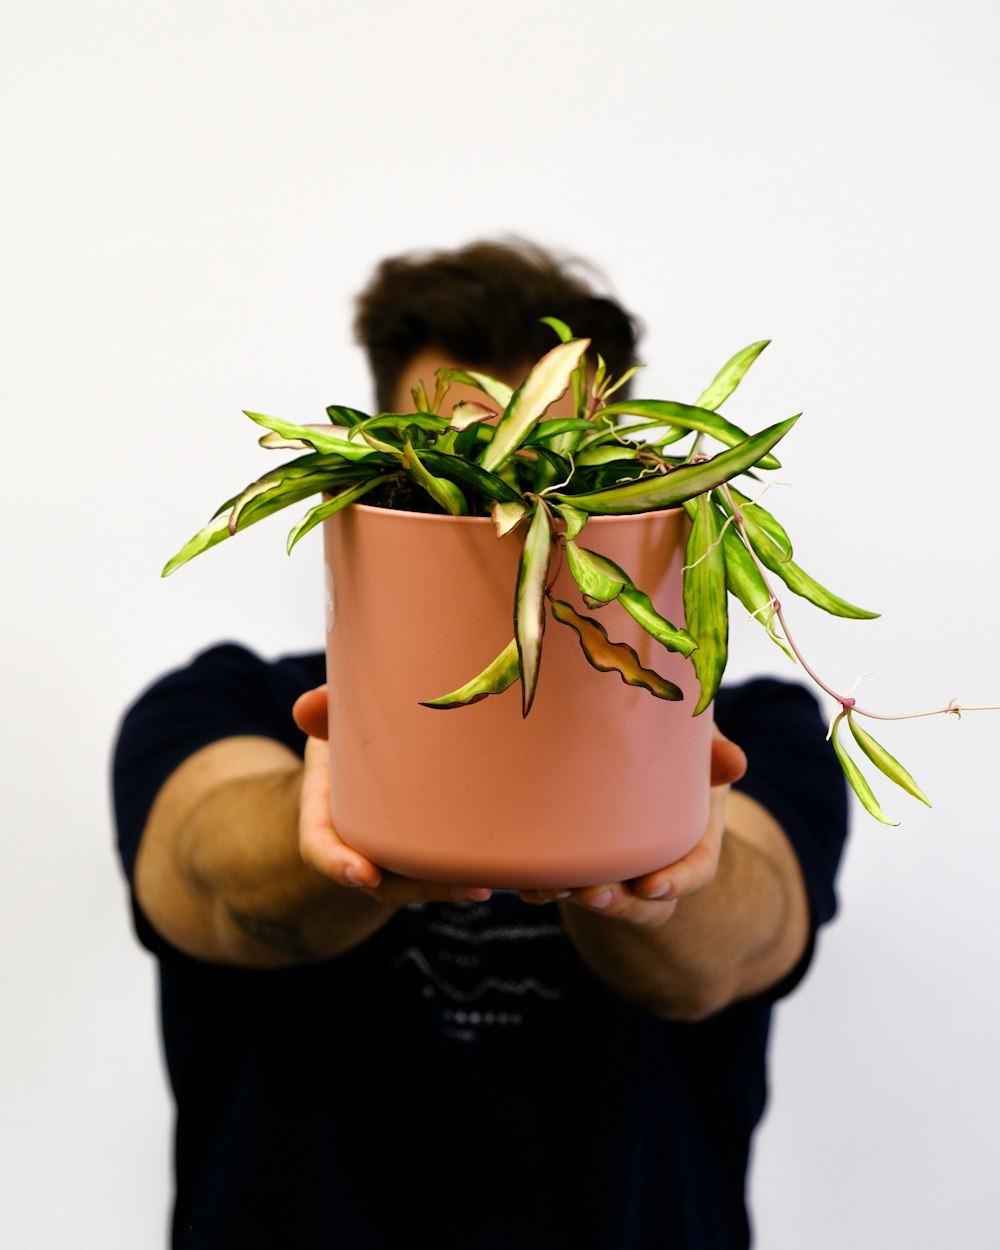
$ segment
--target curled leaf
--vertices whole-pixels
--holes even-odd
[[[423,706],[434,709],[446,709],[464,706],[478,702],[490,695],[505,692],[520,676],[517,642],[512,639],[505,649],[477,676],[450,693],[433,700],[422,701]]]
[[[734,355],[719,371],[714,379],[697,400],[697,406],[706,409],[715,410],[731,395],[756,359],[769,344],[770,340],[761,340],[750,345]]]
[[[522,502],[506,502],[494,501],[491,510],[491,516],[499,538],[510,532],[528,516],[529,512],[527,505]]]
[[[626,684],[643,688],[656,697],[672,701],[683,700],[683,692],[676,684],[642,665],[636,652],[628,644],[611,642],[604,627],[592,618],[580,615],[566,602],[554,599],[550,603],[552,613],[556,620],[574,629],[577,634],[586,659],[597,670],[603,672],[617,672]]]
[[[628,581],[627,576],[608,559],[579,546],[569,538],[565,544],[568,567],[573,578],[589,606],[607,603],[616,600]]]
[[[450,426],[451,430],[462,431],[470,425],[496,418],[499,414],[496,409],[476,401],[462,400],[453,406]]]

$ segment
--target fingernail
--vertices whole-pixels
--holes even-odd
[[[571,898],[571,891],[566,890],[556,894],[553,897],[554,900],[565,900]]]
[[[491,889],[486,888],[464,887],[458,887],[451,891],[452,897],[459,901],[470,901],[483,902],[488,901],[491,897],[492,893]]]
[[[345,883],[351,886],[357,887],[361,887],[366,884],[359,872],[353,865],[347,865],[343,871],[343,878]]]
[[[673,882],[667,881],[661,885],[654,891],[645,896],[647,899],[654,900],[666,899],[671,893],[673,889]]]
[[[588,901],[588,906],[597,909],[603,909],[609,906],[614,897],[614,892],[609,889],[601,892]]]

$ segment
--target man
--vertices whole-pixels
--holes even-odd
[[[635,881],[521,895],[407,880],[383,871],[341,842],[328,816],[323,661],[319,654],[268,662],[229,644],[214,648],[147,691],[125,717],[114,764],[119,840],[140,939],[159,959],[165,1052],[177,1106],[174,1247],[487,1248],[734,1248],[750,1244],[743,1189],[751,1135],[765,1104],[765,1059],[771,1004],[795,985],[808,964],[816,927],[834,914],[833,884],[844,838],[846,803],[839,771],[824,746],[816,702],[798,687],[763,679],[719,693],[710,826],[689,856]],[[358,331],[372,364],[379,409],[406,409],[410,386],[445,362],[517,379],[552,343],[537,317],[554,314],[591,339],[616,373],[633,361],[636,335],[629,315],[539,249],[479,243],[452,253],[385,261],[359,302]]]

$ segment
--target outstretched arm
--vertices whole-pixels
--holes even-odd
[[[575,891],[560,904],[564,926],[586,964],[616,993],[669,1020],[701,1020],[735,1001],[770,988],[791,972],[805,951],[809,933],[809,914],[805,888],[795,855],[779,825],[757,802],[729,788],[745,769],[745,758],[739,748],[718,734],[713,744],[711,813],[708,828],[693,852],[674,864],[629,883],[611,883]],[[528,902],[547,901],[551,894],[524,894]]]

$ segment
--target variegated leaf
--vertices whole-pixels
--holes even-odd
[[[537,683],[545,621],[544,607],[552,538],[550,517],[545,505],[538,501],[525,540],[518,571],[515,601],[515,629],[522,680],[522,715],[527,716],[534,698]]]
[[[422,701],[423,706],[434,709],[447,709],[465,706],[478,702],[490,695],[502,693],[517,681],[520,674],[517,642],[512,639],[508,645],[480,674],[452,692],[433,700]]]
[[[683,578],[683,593],[686,627],[698,644],[691,658],[701,688],[699,700],[693,714],[697,716],[709,706],[714,698],[726,665],[728,650],[728,615],[725,560],[722,544],[723,517],[707,494],[694,499],[694,517],[688,540]]]
[[[747,433],[720,415],[705,408],[669,401],[630,399],[607,406],[595,414],[595,418],[631,415],[654,420],[664,425],[708,434],[732,448],[749,439]],[[780,468],[780,460],[766,453],[759,461],[759,467],[766,469]]]
[[[835,719],[831,734],[831,740],[838,761],[850,786],[866,810],[879,821],[887,825],[895,825],[899,823],[888,818],[882,810],[869,784],[838,739],[838,728],[845,715],[842,711]]]
[[[496,470],[518,449],[550,406],[565,393],[574,372],[589,345],[589,340],[581,339],[558,345],[538,361],[522,384],[514,393],[481,459],[482,466],[488,470]]]
[[[645,631],[669,650],[689,657],[696,648],[697,643],[688,632],[675,626],[656,611],[647,595],[631,585],[627,585],[619,594],[618,601]]]
[[[683,700],[683,693],[677,685],[656,672],[643,666],[633,648],[623,643],[611,642],[603,626],[592,618],[580,615],[567,602],[553,599],[549,605],[556,620],[572,628],[577,634],[585,657],[594,668],[602,672],[617,672],[626,684],[643,688],[656,697],[672,701]]]
[[[930,808],[930,801],[907,770],[880,744],[857,723],[853,713],[847,712],[848,724],[857,743],[864,753],[881,772],[907,792]]]
[[[366,449],[339,436],[324,427],[304,426],[265,415],[244,410],[244,414],[256,423],[288,439],[301,441],[321,453],[342,455],[347,459],[356,460],[367,454]]]
[[[617,515],[656,510],[674,507],[731,479],[753,467],[793,426],[798,418],[794,417],[768,428],[742,443],[705,461],[682,466],[663,475],[653,476],[588,494],[570,495],[556,493],[551,497],[555,503],[566,503],[594,515]]]
[[[409,437],[404,442],[405,459],[404,464],[414,481],[423,489],[448,513],[455,516],[468,515],[468,505],[460,489],[451,481],[434,475],[424,466]]]
[[[498,538],[502,537],[513,530],[528,516],[529,510],[527,505],[522,502],[502,502],[494,500],[491,509],[491,518],[496,528]]]
[[[289,554],[298,541],[308,532],[323,521],[362,498],[370,490],[395,476],[395,474],[383,474],[350,487],[310,510],[293,528],[289,533],[286,544],[286,549]]]
[[[696,402],[698,407],[715,410],[733,393],[750,367],[771,340],[764,340],[752,344],[738,352],[721,368],[711,384],[703,392]]]
[[[615,565],[606,558],[579,546],[568,538],[565,543],[568,566],[573,578],[589,606],[611,602],[617,598],[628,581],[627,576]]]
[[[452,409],[452,418],[450,424],[451,430],[462,431],[472,424],[491,420],[499,415],[497,410],[477,401],[463,400],[455,404]]]

